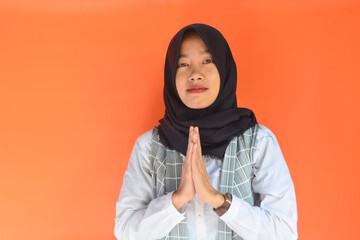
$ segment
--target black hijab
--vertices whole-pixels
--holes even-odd
[[[219,31],[210,26],[202,24],[191,24],[181,29],[172,39],[168,47],[165,64],[164,85],[165,116],[159,122],[159,126],[160,140],[168,147],[186,155],[188,143],[189,127],[194,125],[199,127],[202,151],[203,155],[209,155],[218,157],[223,159],[225,151],[231,139],[236,136],[240,135],[250,127],[255,125],[257,122],[254,114],[250,109],[237,107],[236,93],[237,77],[236,65],[229,47],[225,39]],[[213,57],[220,75],[220,88],[219,93],[215,101],[209,106],[203,109],[192,109],[187,107],[181,100],[176,90],[175,79],[179,54],[184,33],[191,29],[195,30],[207,46]]]

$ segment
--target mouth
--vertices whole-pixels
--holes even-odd
[[[195,87],[189,87],[191,88],[187,89],[187,92],[192,93],[201,93],[207,90],[208,88],[200,86],[195,86],[197,87],[193,86]]]

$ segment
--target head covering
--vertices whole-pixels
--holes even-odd
[[[250,109],[237,107],[236,93],[237,77],[236,65],[229,47],[225,39],[219,31],[212,27],[204,24],[192,24],[183,28],[172,38],[167,51],[165,63],[164,82],[164,90],[165,114],[163,118],[159,121],[159,128],[160,140],[168,147],[186,155],[188,143],[189,126],[198,126],[200,135],[201,145],[203,155],[208,155],[215,156],[222,159],[229,143],[232,138],[240,135],[250,127],[255,125],[257,122],[254,114]],[[220,75],[220,88],[219,93],[215,101],[208,107],[201,109],[192,109],[186,106],[181,100],[176,89],[175,79],[179,54],[184,33],[190,29],[195,30],[204,42],[208,48],[213,57]]]

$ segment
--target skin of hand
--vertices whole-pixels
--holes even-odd
[[[198,196],[199,200],[206,203],[210,205],[214,208],[218,208],[224,203],[225,199],[223,195],[215,189],[213,188],[209,179],[205,164],[202,155],[199,130],[196,126],[193,131],[192,139],[193,145],[194,143],[192,154],[192,172],[193,180],[197,196]]]
[[[191,140],[193,136],[194,130],[194,129],[191,125],[189,132],[188,146],[186,156],[183,164],[182,165],[182,175],[179,187],[178,188],[173,194],[172,196],[172,200],[173,204],[178,211],[179,211],[182,206],[189,201],[195,196],[195,189],[193,181],[191,160],[193,148],[194,145]]]
[[[210,205],[215,208],[217,208],[223,204],[225,200],[223,195],[219,192],[214,189],[211,184],[209,179],[204,161],[202,157],[199,128],[191,126],[189,130],[189,136],[187,153],[184,162],[182,166],[182,176],[180,184],[178,189],[173,193],[172,197],[172,201],[175,208],[179,211],[182,206],[193,198],[196,193],[200,201],[202,201]]]

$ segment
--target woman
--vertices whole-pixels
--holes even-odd
[[[202,24],[192,24],[181,29],[171,40],[166,56],[165,69],[164,99],[166,109],[164,118],[160,120],[160,125],[140,136],[135,143],[125,175],[119,198],[116,205],[115,234],[118,239],[258,239],[297,239],[297,214],[294,187],[286,164],[276,139],[272,132],[264,126],[257,123],[254,113],[247,108],[237,108],[236,93],[237,76],[235,63],[228,45],[221,33],[212,27]]]

